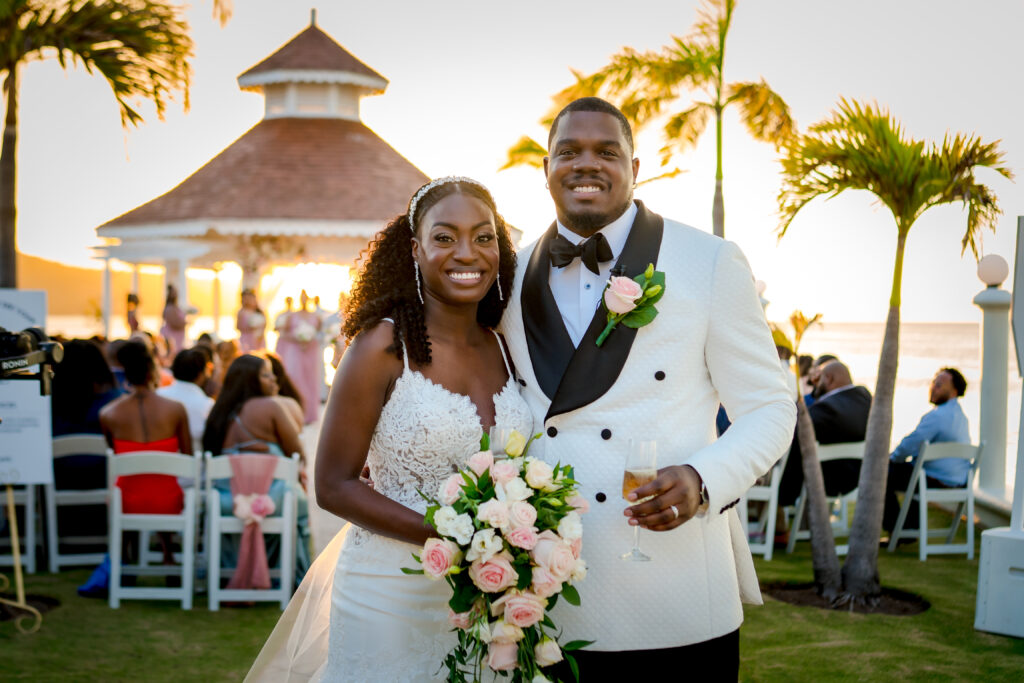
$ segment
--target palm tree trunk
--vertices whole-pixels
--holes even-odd
[[[812,562],[815,586],[819,594],[831,601],[838,597],[841,587],[841,573],[835,546],[823,481],[823,476],[816,449],[816,436],[811,418],[802,397],[797,397],[797,436],[800,446],[804,479],[807,495],[806,508],[811,534]],[[798,533],[798,529],[792,528],[789,533]]]
[[[723,186],[722,142],[723,136],[722,107],[716,107],[716,180],[712,214],[714,235],[724,238],[724,209]]]
[[[865,440],[865,452],[860,474],[856,509],[850,535],[849,553],[842,570],[844,594],[850,599],[866,604],[876,604],[880,595],[880,581],[878,571],[878,554],[889,461],[888,457],[892,426],[894,391],[898,362],[900,317],[900,294],[904,254],[907,232],[901,228],[898,238],[889,311],[880,356],[875,391],[870,411]]]
[[[16,182],[17,108],[18,86],[17,78],[18,65],[14,64],[9,69],[5,84],[7,103],[3,132],[2,147],[0,151],[0,288],[17,288],[16,265]]]

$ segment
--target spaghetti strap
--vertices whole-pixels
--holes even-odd
[[[399,339],[402,346],[403,359],[405,370],[410,370],[409,360],[407,350],[403,340],[400,334]],[[393,319],[389,317],[385,317],[380,320],[390,322],[395,327],[395,323]]]
[[[508,376],[510,379],[514,379],[515,375],[508,359],[503,339],[497,331],[492,329],[492,331],[496,338],[504,361]]]

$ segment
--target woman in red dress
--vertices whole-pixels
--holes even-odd
[[[132,340],[124,344],[117,352],[117,359],[124,369],[126,381],[130,388],[129,393],[109,403],[100,413],[100,423],[105,438],[116,454],[152,450],[192,454],[192,445],[187,415],[184,406],[176,401],[159,396],[154,392],[158,379],[157,365],[149,348],[141,341]],[[182,510],[184,502],[183,492],[175,476],[156,474],[138,474],[118,478],[116,485],[121,489],[123,513],[176,514]],[[173,561],[169,540],[161,533],[165,564]]]

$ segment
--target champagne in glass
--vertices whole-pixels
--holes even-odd
[[[509,428],[501,427],[495,425],[489,429],[489,442],[490,450],[495,460],[499,460],[508,458],[505,449],[511,437],[513,430]]]
[[[654,497],[649,496],[633,501],[629,501],[628,496],[637,488],[653,481],[657,475],[656,450],[656,442],[652,440],[630,440],[628,453],[625,464],[622,490],[623,496],[631,505],[642,503]],[[639,525],[634,525],[633,530],[633,549],[620,557],[625,560],[643,562],[650,561],[652,558],[639,550]]]

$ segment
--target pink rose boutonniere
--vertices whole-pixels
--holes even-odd
[[[630,328],[639,328],[652,322],[659,312],[654,305],[663,296],[665,287],[665,273],[660,271],[655,271],[653,264],[649,264],[645,272],[633,278],[622,276],[611,276],[603,294],[603,299],[607,312],[607,324],[595,343],[600,347],[612,331],[620,322]]]

